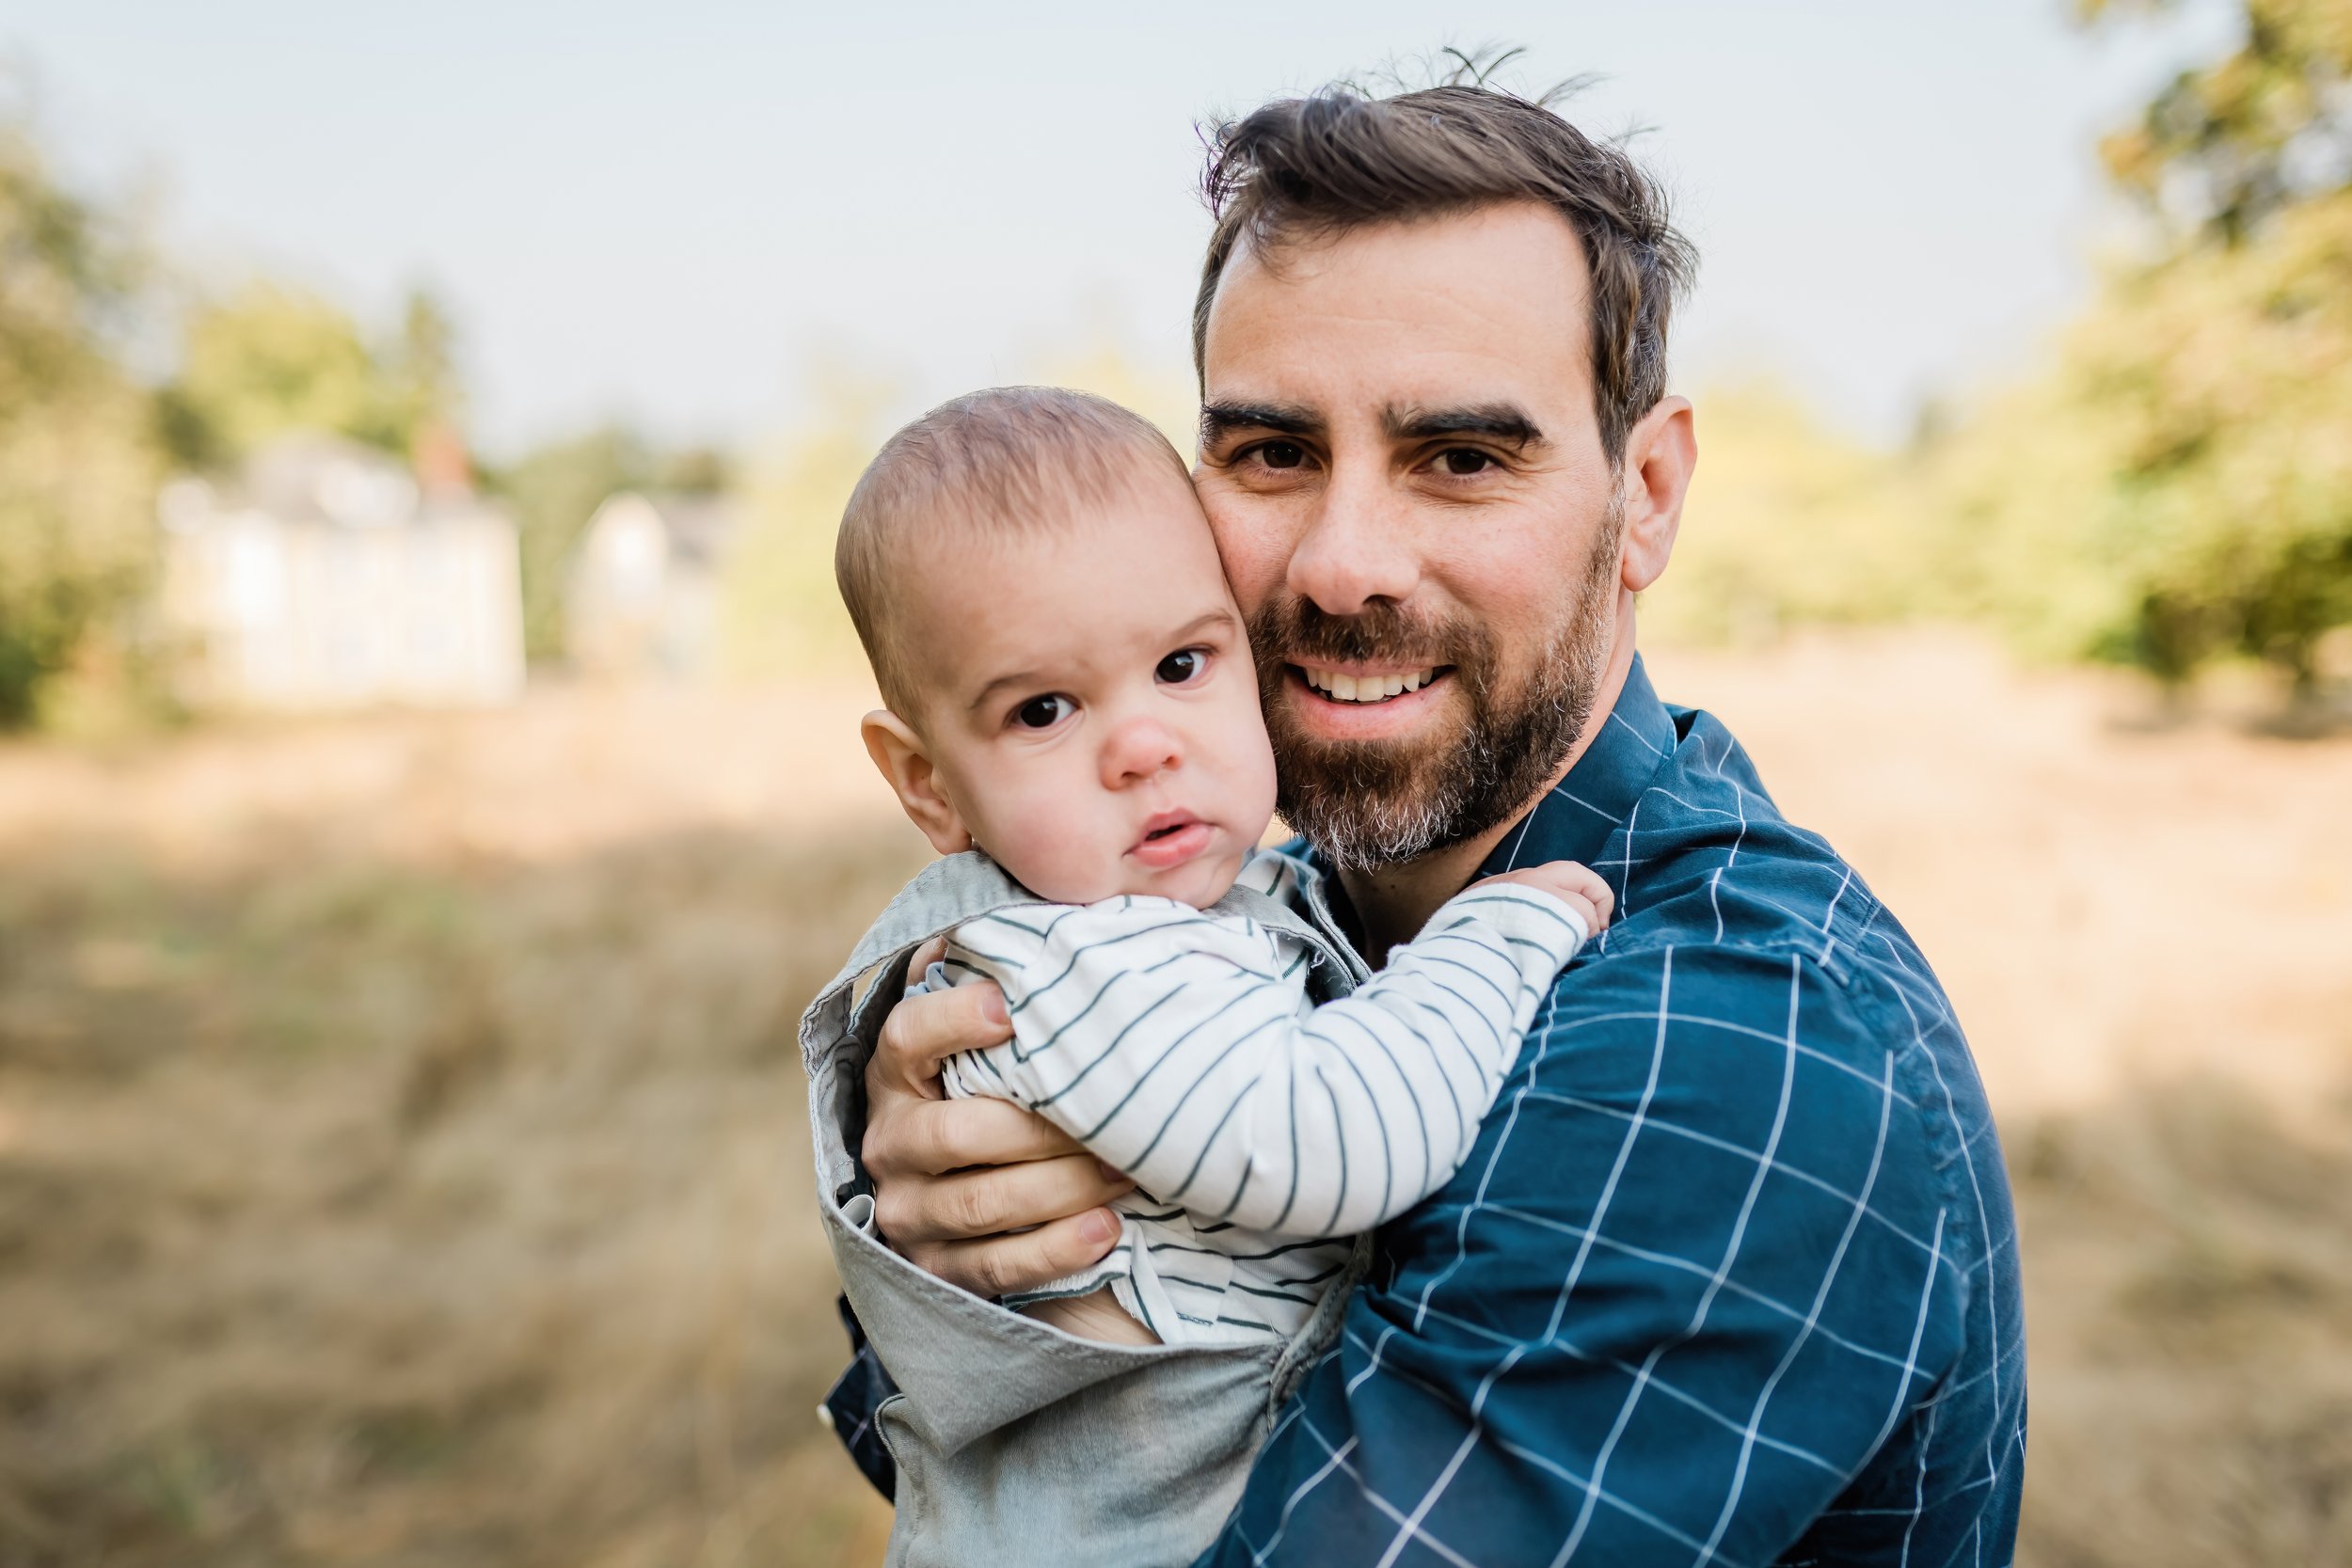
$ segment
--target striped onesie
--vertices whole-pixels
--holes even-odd
[[[1089,1269],[1006,1301],[1009,1307],[1110,1288],[1120,1304],[1168,1344],[1262,1342],[1295,1336],[1349,1257],[1350,1238],[1411,1208],[1454,1176],[1511,1068],[1540,999],[1589,933],[1569,906],[1535,888],[1514,883],[1470,889],[1449,902],[1369,982],[1346,998],[1314,1006],[1308,993],[1309,952],[1296,940],[1249,920],[1156,897],[1119,896],[1089,906],[1022,905],[963,923],[925,987],[992,979],[1004,990],[1015,1035],[1003,1045],[953,1057],[943,1068],[949,1096],[1003,1098],[1041,1114],[1135,1180],[1119,1244]],[[1286,857],[1262,850],[1247,863],[1238,883],[1293,905],[1300,902],[1299,867]]]

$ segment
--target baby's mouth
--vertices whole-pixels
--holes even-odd
[[[1144,825],[1144,832],[1130,851],[1145,865],[1164,870],[1184,863],[1206,848],[1214,837],[1210,826],[1187,811],[1168,811],[1152,816]]]
[[[1379,673],[1354,674],[1305,665],[1292,665],[1305,685],[1325,699],[1338,704],[1378,705],[1422,689],[1452,673],[1453,667],[1440,665]]]

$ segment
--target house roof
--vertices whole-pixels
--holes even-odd
[[[332,434],[305,430],[278,436],[261,444],[230,477],[221,480],[175,483],[165,507],[167,523],[196,524],[208,513],[250,510],[288,524],[363,529],[404,526],[494,511],[469,493],[425,499],[406,463],[380,449]]]

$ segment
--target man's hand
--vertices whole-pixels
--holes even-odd
[[[1120,1218],[1104,1205],[1134,1185],[1045,1119],[1007,1101],[986,1099],[946,1100],[939,1081],[940,1064],[953,1053],[997,1045],[1012,1035],[1001,990],[984,982],[911,997],[891,1010],[866,1071],[867,1122],[859,1157],[875,1182],[876,1224],[885,1241],[910,1261],[950,1283],[988,1297],[1030,1289],[1091,1264],[1109,1251],[1120,1232]],[[945,953],[944,939],[919,949],[910,964],[910,984]]]
[[[1589,935],[1597,935],[1609,925],[1613,912],[1614,894],[1605,879],[1584,864],[1569,861],[1556,861],[1521,868],[1481,879],[1472,886],[1485,886],[1502,883],[1520,883],[1549,893],[1578,911],[1585,920]]]

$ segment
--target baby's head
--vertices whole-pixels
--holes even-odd
[[[942,854],[979,847],[1025,887],[1053,902],[1086,903],[1120,894],[1162,895],[1201,907],[1224,895],[1273,815],[1274,769],[1245,629],[1182,458],[1147,420],[1099,397],[1056,388],[1009,388],[977,392],[944,404],[895,435],[865,472],[846,510],[836,548],[836,577],[888,707],[864,721],[865,743],[912,819]]]

